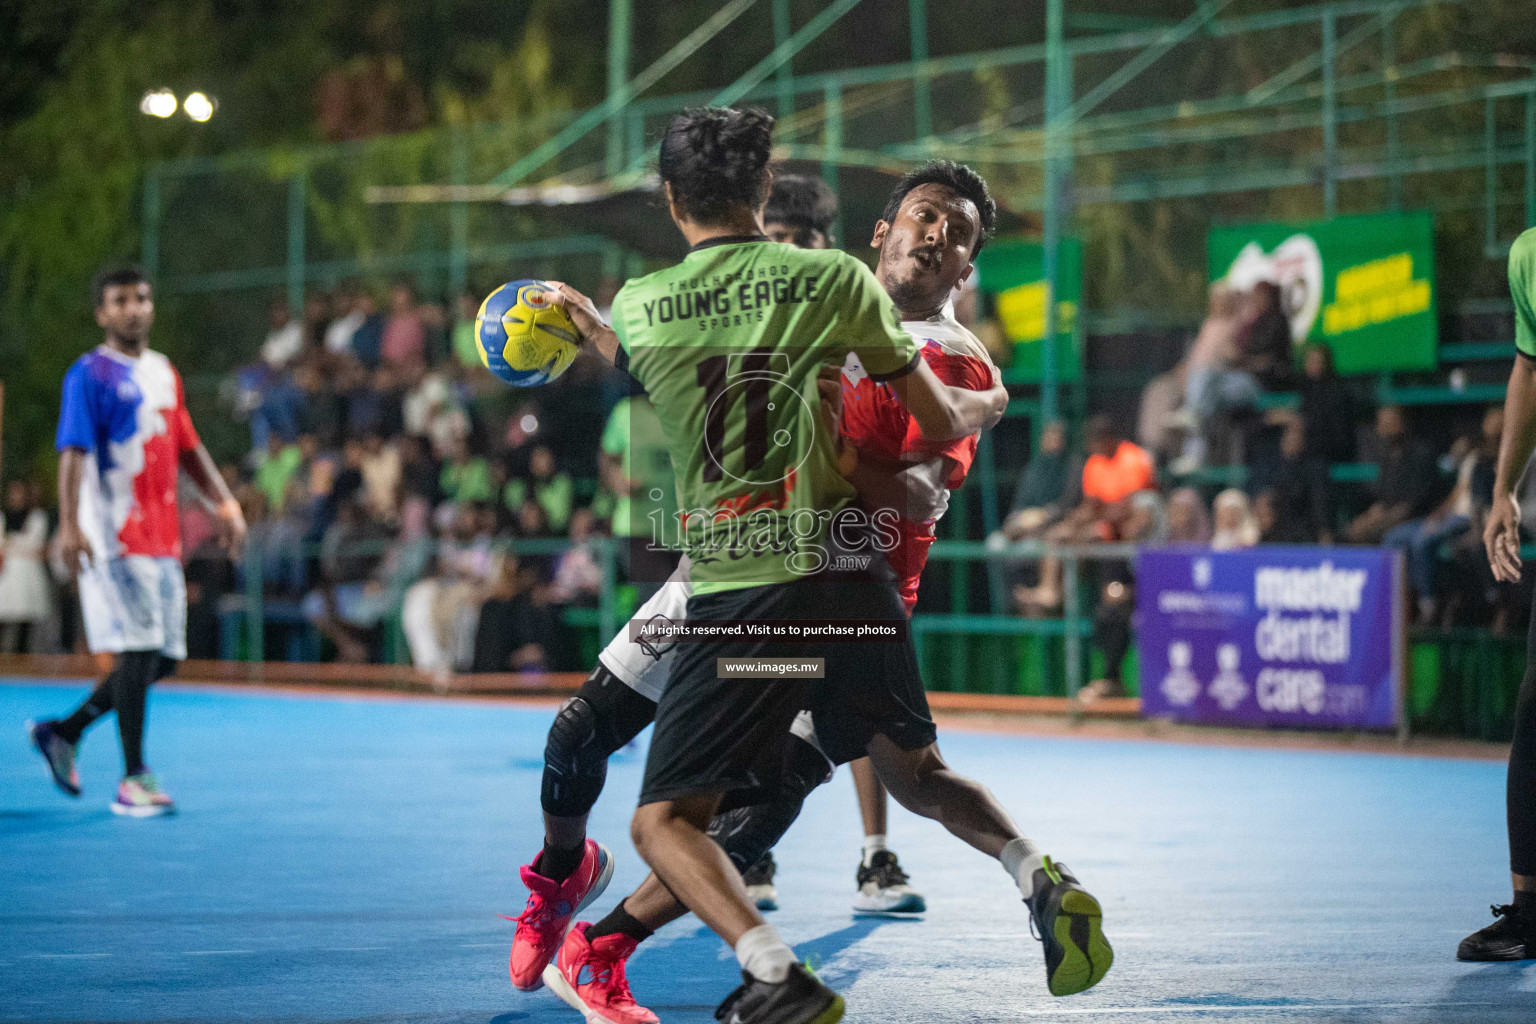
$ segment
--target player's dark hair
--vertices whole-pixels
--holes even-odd
[[[837,198],[828,185],[821,178],[809,175],[787,174],[775,176],[763,213],[763,223],[780,223],[795,229],[809,229],[819,231],[830,239],[832,227],[838,214]]]
[[[979,234],[971,254],[973,258],[980,252],[995,226],[997,207],[984,179],[969,166],[948,160],[935,160],[915,168],[902,177],[891,193],[881,217],[888,224],[893,223],[906,196],[915,189],[925,184],[936,184],[947,188],[962,198],[968,199],[976,205],[980,219]]]
[[[763,201],[772,141],[773,117],[758,108],[741,109],[709,107],[689,109],[672,119],[660,144],[659,163],[660,178],[671,186],[673,198],[689,219],[704,225],[724,220],[733,206],[743,205],[755,210]]]
[[[97,309],[104,303],[106,288],[113,286],[138,284],[149,281],[141,267],[134,265],[112,265],[103,267],[94,275],[92,285],[93,304]]]

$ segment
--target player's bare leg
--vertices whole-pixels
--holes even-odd
[[[1015,881],[1039,929],[1045,949],[1048,983],[1051,993],[1060,996],[1082,991],[1102,980],[1112,964],[1113,952],[1102,932],[1102,908],[1063,865],[1056,864],[1020,832],[1013,820],[985,786],[954,771],[944,761],[935,743],[913,751],[903,750],[883,734],[874,736],[868,749],[872,764],[893,797],[907,809],[941,823],[951,833],[984,854],[996,858]]]

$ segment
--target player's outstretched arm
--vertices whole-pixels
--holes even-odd
[[[910,373],[884,381],[890,385],[899,401],[911,412],[926,440],[937,443],[968,436],[991,427],[1003,416],[1008,400],[1006,388],[998,381],[986,392],[943,384],[925,360],[918,359]]]
[[[237,557],[244,546],[247,528],[239,502],[233,495],[204,445],[199,441],[195,447],[181,451],[180,463],[206,500],[212,505],[219,520],[221,536],[232,557]]]
[[[559,281],[549,281],[556,289],[554,303],[568,315],[579,332],[582,342],[590,346],[609,362],[618,365],[620,361],[621,346],[614,330],[604,322],[592,300],[569,285]]]
[[[1484,543],[1495,578],[1504,582],[1517,582],[1521,575],[1520,544],[1520,508],[1515,492],[1525,467],[1536,447],[1536,362],[1523,354],[1515,358],[1506,393],[1504,427],[1500,445],[1492,503],[1484,533]]]

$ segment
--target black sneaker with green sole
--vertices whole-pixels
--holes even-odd
[[[715,1019],[723,1024],[835,1024],[843,1018],[845,1007],[842,997],[825,985],[808,969],[799,963],[791,966],[785,981],[776,984],[768,983],[743,972],[744,983],[731,993],[715,1012]]]
[[[1035,870],[1033,878],[1033,895],[1025,901],[1043,944],[1049,992],[1057,997],[1086,991],[1103,979],[1113,964],[1113,951],[1102,931],[1102,911],[1097,900],[1082,887],[1066,867],[1046,857],[1042,868]]]

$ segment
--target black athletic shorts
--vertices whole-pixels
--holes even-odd
[[[872,736],[883,733],[904,750],[920,749],[936,738],[910,635],[901,640],[876,642],[790,642],[751,640],[680,644],[658,710],[639,803],[643,804],[713,792],[771,789],[781,767],[793,720],[803,708],[812,711],[818,741],[830,760],[839,765],[863,756]],[[691,596],[688,609],[689,620],[809,620],[906,621],[905,609],[893,584],[858,576],[828,574],[779,584]],[[825,658],[824,679],[718,679],[716,658],[772,657]]]

